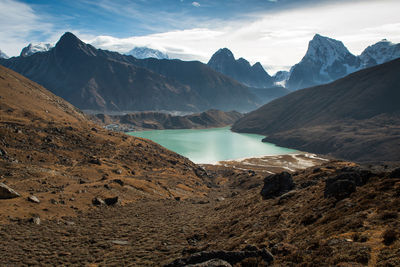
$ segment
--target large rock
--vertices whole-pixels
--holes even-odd
[[[363,170],[357,167],[346,167],[341,169],[337,175],[333,177],[329,178],[325,181],[325,187],[324,194],[325,198],[334,197],[339,200],[349,197],[351,193],[355,192],[357,186],[363,186],[368,182],[369,178],[373,176],[373,173],[367,170]]]
[[[277,197],[291,190],[295,187],[291,174],[287,172],[281,172],[283,173],[275,174],[266,177],[264,180],[264,185],[261,191],[261,194],[264,199],[267,199]]]
[[[204,262],[195,264],[191,264],[185,266],[187,267],[232,267],[232,265],[226,261],[218,259],[214,259]]]
[[[334,197],[338,200],[340,200],[349,197],[351,193],[355,192],[356,190],[356,185],[354,181],[348,180],[336,180],[335,178],[326,180],[326,183],[324,193],[325,198]]]
[[[229,251],[205,251],[196,253],[187,258],[178,259],[169,264],[168,264],[163,267],[172,267],[195,266],[199,266],[194,264],[204,264],[211,260],[215,261],[220,260],[227,262],[232,265],[239,263],[248,258],[257,258],[261,257],[264,261],[267,264],[271,263],[274,259],[271,253],[265,249],[259,249],[261,250],[255,249],[257,250]],[[215,265],[199,265],[202,266],[213,266]],[[217,266],[221,265],[216,265]]]
[[[20,194],[11,188],[6,185],[2,183],[0,183],[0,199],[9,199],[13,198],[20,197]]]

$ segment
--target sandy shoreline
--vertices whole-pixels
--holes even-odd
[[[312,153],[302,152],[294,152],[296,153],[284,154],[282,155],[264,156],[237,159],[233,160],[218,161],[215,165],[221,165],[225,167],[230,167],[241,170],[245,171],[250,170],[268,173],[275,173],[283,171],[288,171],[293,172],[315,166],[317,166],[330,160],[328,158],[324,158],[318,155]]]

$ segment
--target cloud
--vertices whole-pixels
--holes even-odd
[[[368,46],[386,37],[394,42],[400,42],[400,29],[396,11],[400,9],[400,2],[387,0],[384,4],[379,1],[359,2],[335,4],[329,4],[293,9],[272,13],[259,12],[252,14],[251,19],[244,21],[227,21],[219,27],[206,27],[183,30],[169,31],[162,33],[122,39],[107,37],[103,37],[92,40],[94,45],[102,48],[126,52],[136,45],[147,46],[166,52],[171,56],[187,60],[199,60],[206,63],[214,52],[223,47],[227,47],[232,50],[236,58],[243,57],[253,63],[260,61],[272,73],[280,69],[286,69],[300,61],[306,52],[309,40],[317,33],[340,40],[355,54],[359,54]]]
[[[201,6],[200,3],[196,2],[192,2],[192,5],[195,7],[200,7]]]
[[[53,25],[52,24],[41,20],[41,19],[29,5],[13,0],[2,0],[0,3],[0,21],[1,29],[0,31],[1,49],[9,55],[15,55],[19,53],[23,46],[27,44],[26,40],[30,39],[34,35],[42,37],[47,34],[51,33],[53,29]]]

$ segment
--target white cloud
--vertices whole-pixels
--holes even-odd
[[[195,7],[200,7],[201,6],[199,2],[192,2],[192,5]]]
[[[17,55],[26,43],[26,41],[33,32],[40,32],[46,34],[50,33],[52,30],[52,26],[50,23],[44,22],[36,15],[34,11],[29,5],[12,0],[0,0],[0,23],[1,27],[0,31],[1,49],[9,55]]]

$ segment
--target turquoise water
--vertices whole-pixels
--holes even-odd
[[[261,142],[264,136],[253,134],[249,134],[235,133],[230,131],[230,127],[223,128],[201,129],[162,130],[157,130],[134,132],[130,132],[127,134],[149,139],[171,150],[188,158],[195,163],[215,163],[222,160],[236,159],[243,158],[270,155],[289,154],[297,151],[291,149],[280,147],[270,143],[265,143]]]

